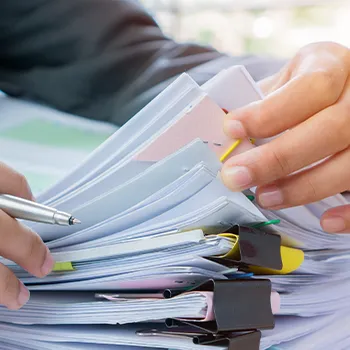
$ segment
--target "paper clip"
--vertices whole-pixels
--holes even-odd
[[[253,202],[255,200],[255,196],[251,195],[246,195],[246,196],[249,200]]]
[[[240,139],[238,140],[236,140],[226,152],[221,156],[220,160],[221,162],[225,161],[230,154],[241,144],[242,140]]]
[[[221,162],[225,161],[230,154],[241,144],[242,140],[241,139],[237,139],[226,152],[221,156],[220,160]],[[255,139],[251,138],[250,137],[250,141],[254,146],[255,142]]]
[[[259,228],[271,225],[276,225],[280,223],[280,220],[278,219],[274,219],[276,220],[271,220],[264,222],[253,225],[251,226],[254,228]]]

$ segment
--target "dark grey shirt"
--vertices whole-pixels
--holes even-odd
[[[11,95],[15,95],[41,102],[64,111],[91,118],[109,121],[122,125],[181,73],[186,71],[199,83],[203,83],[223,68],[235,64],[244,64],[256,80],[274,72],[282,66],[282,61],[252,57],[228,57],[212,49],[193,44],[179,44],[166,37],[153,19],[140,4],[129,0],[0,0],[0,89]]]

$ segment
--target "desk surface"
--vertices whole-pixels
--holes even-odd
[[[0,160],[24,174],[27,178],[35,195],[37,194],[58,180],[74,167],[112,134],[117,128],[109,124],[89,120],[64,113],[39,105],[29,102],[11,98],[0,94]]]

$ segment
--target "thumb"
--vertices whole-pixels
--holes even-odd
[[[327,232],[332,233],[350,233],[350,205],[344,205],[346,206],[341,206],[330,209],[324,213],[321,219],[321,225],[323,229]]]

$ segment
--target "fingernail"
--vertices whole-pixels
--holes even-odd
[[[246,137],[246,133],[242,123],[239,121],[235,120],[231,120],[227,119],[229,120],[225,120],[224,125],[224,132],[229,136],[239,139]]]
[[[341,217],[330,217],[332,218],[327,218],[323,220],[322,221],[322,226],[324,230],[331,233],[335,233],[344,231],[346,229],[346,225],[345,220]]]
[[[223,173],[223,177],[226,183],[231,190],[241,190],[247,188],[252,184],[253,180],[253,179],[250,172],[248,168],[241,166],[233,166],[235,167],[230,167],[224,168]]]
[[[26,288],[22,282],[20,282],[20,291],[17,300],[17,302],[21,307],[27,303],[30,297],[30,293],[27,288]]]
[[[283,203],[283,197],[282,193],[278,187],[276,186],[270,186],[260,192],[257,199],[260,206],[264,208],[270,208],[282,205]]]
[[[46,276],[48,274],[51,272],[54,266],[54,260],[51,254],[47,248],[46,256],[45,260],[41,268],[41,270],[42,274]]]

